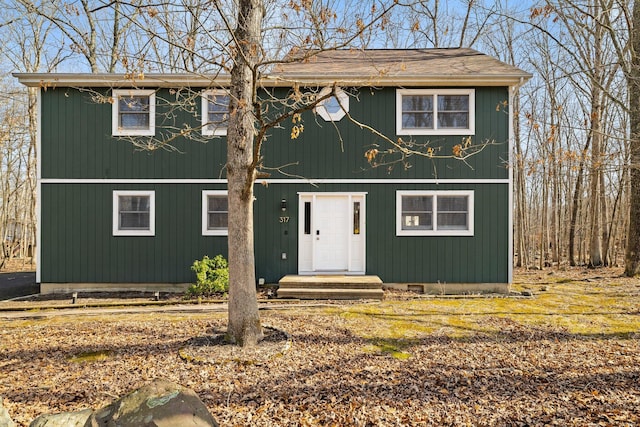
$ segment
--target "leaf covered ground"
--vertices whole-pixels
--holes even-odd
[[[261,351],[234,353],[213,338],[225,327],[224,311],[184,313],[125,313],[75,310],[73,315],[57,315],[54,311],[43,317],[30,317],[28,312],[16,318],[0,317],[0,395],[14,420],[24,426],[41,413],[99,407],[157,377],[166,378],[195,390],[222,426],[274,426],[535,425],[640,425],[640,280],[618,277],[618,270],[573,270],[553,272],[519,272],[513,289],[533,291],[533,298],[434,298],[391,293],[383,302],[304,305],[271,305],[261,312],[263,323],[287,334],[275,334]]]

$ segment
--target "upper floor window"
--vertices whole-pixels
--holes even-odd
[[[117,136],[151,136],[155,135],[155,90],[114,89],[112,95],[113,100],[112,115],[112,135]]]
[[[113,236],[151,236],[155,235],[155,200],[153,191],[131,191],[117,190],[113,192]]]
[[[344,117],[349,110],[349,96],[342,89],[338,88],[336,90],[336,94],[323,100],[317,104],[314,110],[318,115],[326,121],[339,121]],[[333,89],[329,87],[325,87],[318,95],[320,98],[329,94]]]
[[[401,89],[396,91],[396,126],[398,135],[473,135],[475,131],[475,91],[471,89],[441,89],[437,90],[415,89]]]
[[[202,235],[228,235],[228,192],[224,190],[206,190],[202,192]]]
[[[230,96],[227,91],[219,90],[208,90],[203,93],[202,98],[202,135],[227,135]]]
[[[473,191],[397,191],[396,212],[397,216],[396,235],[450,235],[469,236],[473,235],[473,225],[474,221],[473,210]]]

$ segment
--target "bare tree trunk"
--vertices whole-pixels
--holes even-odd
[[[640,2],[636,1],[633,7],[632,27],[630,36],[631,52],[631,66],[627,76],[629,91],[630,139],[630,170],[629,174],[630,192],[629,226],[627,236],[627,246],[625,256],[625,274],[630,277],[640,275]]]
[[[29,140],[28,159],[26,175],[30,197],[29,201],[29,221],[27,247],[31,249],[31,254],[27,253],[31,258],[31,265],[35,264],[36,260],[36,252],[37,218],[36,200],[37,198],[37,149],[36,150],[38,129],[37,116],[37,89],[33,88],[29,88],[28,116],[29,134]]]
[[[516,152],[515,165],[515,182],[516,214],[516,240],[515,245],[517,249],[518,257],[516,266],[520,267],[524,266],[528,266],[528,259],[527,254],[528,246],[526,242],[527,229],[526,222],[526,192],[524,172],[524,162],[521,144],[519,128],[520,125],[519,114],[514,114],[513,126],[516,130],[514,143]],[[519,113],[520,107],[520,103],[519,96],[515,96],[513,110]]]
[[[8,161],[7,166],[5,169],[5,157],[8,157],[10,151],[8,147],[5,147],[5,144],[9,144],[5,141],[6,137],[0,128],[0,174],[3,178],[0,182],[0,269],[3,267],[6,261],[6,255],[5,244],[7,235],[9,202],[9,172]]]
[[[261,0],[240,0],[238,4],[238,17],[237,26],[234,32],[235,45],[234,65],[231,72],[231,86],[230,117],[227,138],[227,171],[229,210],[235,214],[229,217],[228,230],[229,262],[229,300],[228,311],[229,321],[227,335],[229,340],[233,343],[245,346],[255,345],[263,336],[259,315],[256,292],[253,232],[253,189],[256,173],[253,161],[253,145],[256,134],[254,126],[255,120],[255,91],[257,75],[256,67],[261,51],[261,27],[264,11]]]
[[[608,250],[609,234],[608,208],[607,191],[604,176],[605,175],[601,167],[599,174],[600,183],[599,186],[600,192],[599,196],[600,200],[600,210],[599,214],[601,218],[600,219],[602,235],[601,237],[602,247],[602,261],[604,266],[609,266],[610,262]],[[609,192],[614,192],[612,187]],[[613,183],[610,183],[610,186],[613,187]]]
[[[558,148],[559,120],[557,116],[558,109],[553,96],[551,106],[551,115],[550,134],[547,139],[551,144],[551,150],[550,157],[551,163],[549,167],[551,170],[550,176],[551,184],[551,223],[549,228],[550,236],[549,240],[552,263],[559,263],[560,259],[559,254],[559,219],[560,215],[559,211],[560,207],[559,198],[559,178],[561,171],[561,161],[558,157]]]
[[[571,215],[569,229],[569,261],[571,266],[576,266],[576,245],[575,241],[576,235],[576,229],[581,202],[582,186],[584,174],[585,161],[584,154],[589,149],[591,137],[589,136],[583,150],[580,155],[580,160],[578,170],[578,174],[574,190],[571,209]]]
[[[592,119],[592,141],[593,139],[592,152],[591,179],[590,184],[590,203],[589,214],[590,220],[589,267],[599,267],[603,265],[602,256],[602,240],[600,207],[600,177],[601,141],[601,133],[599,127],[600,118],[599,118],[599,106],[595,106],[595,111],[591,114],[598,116]]]
[[[599,267],[603,265],[602,250],[602,219],[601,210],[605,207],[601,203],[600,193],[605,190],[600,187],[601,182],[603,153],[602,104],[602,90],[601,85],[603,80],[602,61],[602,25],[596,20],[594,39],[594,74],[591,78],[591,125],[590,129],[592,144],[592,149],[590,191],[590,254],[589,267]],[[599,7],[595,5],[593,9],[594,16],[600,17]]]
[[[611,217],[611,221],[607,231],[605,243],[605,258],[608,266],[616,265],[616,258],[615,251],[612,256],[611,249],[612,242],[615,246],[615,240],[617,229],[617,214],[619,210],[618,208],[621,197],[623,193],[624,183],[624,176],[623,174],[620,183],[620,187],[617,192],[614,201],[612,209]]]
[[[539,253],[540,251],[539,269],[543,270],[546,265],[546,263],[548,252],[548,203],[548,189],[549,185],[547,179],[543,179],[542,186],[542,209],[540,225],[540,230]],[[546,166],[543,166],[543,171],[542,176],[546,178]]]

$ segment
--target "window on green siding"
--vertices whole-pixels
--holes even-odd
[[[475,133],[475,93],[473,89],[441,89],[437,90],[415,89],[399,89],[396,93],[397,135],[471,135]]]
[[[153,191],[127,191],[117,190],[113,192],[113,236],[151,236],[155,235],[155,203]]]
[[[400,236],[441,235],[451,235],[468,236],[473,235],[473,191],[398,191],[396,203],[397,215],[396,234]]]
[[[202,98],[202,135],[227,135],[228,113],[230,98],[228,92],[220,90],[208,90],[203,93]]]
[[[336,88],[335,95],[321,101],[314,109],[315,113],[317,114],[326,121],[340,121],[346,114],[349,110],[349,95],[340,88]],[[333,91],[332,87],[323,88],[317,96],[321,98],[327,95]]]
[[[433,99],[433,95],[402,95],[402,129],[433,129],[434,127],[433,119],[434,115]]]
[[[437,98],[438,113],[437,111],[438,125],[438,129],[469,129],[469,95],[438,95]]]
[[[117,136],[151,136],[155,135],[155,90],[135,90],[113,90],[112,96],[113,100],[112,109],[112,135]]]
[[[402,197],[402,230],[433,230],[433,196],[413,195],[407,195]]]
[[[469,227],[469,207],[468,196],[440,196],[437,201],[438,205],[437,218],[437,222],[439,230],[467,230]]]
[[[202,192],[202,235],[228,235],[228,195],[227,191],[221,190],[206,190]]]

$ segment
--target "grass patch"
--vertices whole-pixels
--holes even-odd
[[[102,361],[109,359],[112,353],[111,351],[107,350],[98,350],[96,351],[82,352],[72,356],[68,358],[68,361],[75,363],[80,363]]]
[[[411,353],[404,351],[408,345],[408,343],[402,340],[393,340],[389,339],[387,340],[374,340],[363,348],[364,352],[384,356],[389,356],[398,360],[406,360],[412,357]]]
[[[622,286],[618,280],[609,287],[609,283],[576,281],[570,278],[557,278],[555,283],[548,285],[547,290],[536,292],[533,298],[524,299],[514,298],[441,299],[437,298],[402,301],[384,301],[379,304],[341,306],[330,309],[331,313],[340,315],[355,335],[371,340],[380,339],[388,340],[413,339],[436,334],[456,339],[463,339],[478,333],[498,335],[503,332],[503,325],[485,320],[492,318],[507,318],[524,327],[542,328],[587,337],[594,336],[629,337],[636,336],[640,328],[640,295],[632,281]]]

